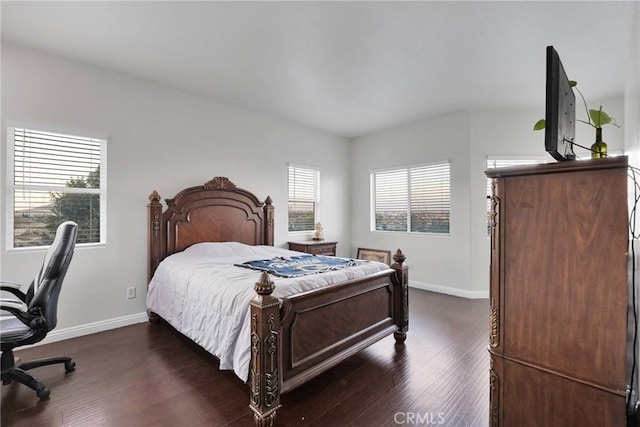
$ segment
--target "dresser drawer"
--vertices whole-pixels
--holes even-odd
[[[337,242],[313,241],[309,241],[307,242],[289,242],[289,249],[297,251],[304,252],[315,255],[319,255],[336,256],[336,250]]]

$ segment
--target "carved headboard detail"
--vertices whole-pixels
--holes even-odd
[[[274,209],[270,196],[263,203],[252,193],[238,187],[226,177],[215,177],[203,185],[187,188],[181,191],[173,199],[165,199],[167,207],[163,213],[160,201],[161,197],[155,190],[149,195],[148,214],[148,281],[151,279],[159,263],[166,257],[197,243],[234,241],[254,245],[274,245]]]

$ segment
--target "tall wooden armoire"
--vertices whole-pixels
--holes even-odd
[[[492,180],[492,212],[490,306],[490,426],[521,427],[624,426],[626,417],[627,353],[627,319],[628,297],[627,270],[628,254],[627,157],[613,158],[518,167],[490,169],[486,173]]]

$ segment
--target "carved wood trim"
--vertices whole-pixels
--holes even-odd
[[[501,305],[502,296],[501,295],[501,267],[503,264],[500,259],[503,253],[500,249],[501,241],[501,228],[500,223],[501,219],[500,212],[502,208],[497,177],[493,178],[491,185],[491,211],[490,215],[491,237],[491,257],[490,280],[490,315],[489,342],[490,348],[497,349],[501,346],[501,331],[500,327]]]
[[[203,242],[236,240],[251,244],[274,245],[274,207],[269,196],[263,204],[253,193],[238,187],[226,177],[215,177],[202,185],[187,188],[176,194],[174,198],[164,200],[167,208],[163,211],[160,195],[155,190],[149,195],[148,212],[148,239],[147,280],[150,281],[158,265],[164,258],[193,244]],[[215,212],[215,217],[201,214],[208,211]],[[193,214],[198,211],[200,216]]]
[[[148,217],[148,249],[147,272],[148,274],[147,283],[150,281],[156,269],[160,262],[164,257],[163,237],[162,228],[162,205],[160,202],[160,195],[155,190],[148,196],[149,202],[147,205]]]
[[[496,196],[497,186],[496,181],[494,178],[492,181],[491,212],[490,215],[490,222],[492,239],[492,243],[495,244],[495,233],[497,229],[498,225],[499,218],[500,204],[500,197]]]
[[[500,343],[499,334],[499,309],[496,303],[496,298],[491,298],[490,311],[490,347],[494,348],[498,347]]]
[[[237,186],[226,177],[214,177],[203,185],[204,189],[209,190],[217,190],[234,191],[238,191]]]
[[[341,348],[326,333],[320,324],[312,329],[312,336],[319,334],[330,350],[327,358],[315,360],[285,383],[282,377],[292,370],[283,366],[284,354],[291,351],[291,347],[283,348],[283,343],[290,334],[290,330],[282,325],[287,299],[283,300],[283,310],[281,314],[280,301],[271,294],[275,286],[265,272],[255,286],[256,294],[250,303],[251,356],[249,378],[250,407],[256,426],[272,426],[275,420],[277,410],[281,407],[280,395],[305,382],[369,345],[393,333],[398,343],[404,342],[408,329],[408,266],[404,265],[405,257],[399,249],[395,255],[391,270],[386,270],[365,278],[348,281],[334,286],[313,291],[312,300],[331,304],[358,289],[384,282],[378,287],[385,291],[384,306],[387,316],[384,322],[358,332],[358,339]],[[149,198],[148,217],[149,250],[148,255],[149,281],[159,263],[168,255],[200,242],[239,240],[247,234],[231,224],[244,224],[243,218],[239,218],[238,211],[247,213],[248,221],[255,225],[250,234],[252,240],[255,235],[255,244],[274,245],[274,207],[269,196],[262,203],[251,193],[236,186],[225,177],[216,177],[202,185],[187,188],[177,193],[173,199],[164,199],[164,203],[160,203],[160,196],[154,191]],[[151,321],[158,318],[154,313],[149,313]]]
[[[281,407],[280,400],[281,386],[282,382],[280,364],[280,323],[279,300],[271,295],[275,287],[266,272],[262,272],[259,280],[254,287],[257,294],[250,302],[251,314],[251,353],[250,378],[250,408],[253,413],[256,426],[270,426],[274,423],[277,410]]]
[[[499,403],[500,379],[494,368],[494,359],[493,355],[490,355],[490,427],[498,427],[499,423]]]
[[[265,201],[263,209],[265,222],[264,223],[265,230],[264,231],[264,235],[265,245],[274,246],[274,207],[272,204],[272,199],[268,195]]]
[[[278,360],[279,360],[278,349],[279,335],[277,325],[275,325],[274,313],[270,313],[267,322],[269,328],[268,335],[264,338],[265,350],[268,355],[267,364],[265,372],[265,404],[268,408],[272,408],[279,399],[280,394]]]
[[[258,331],[258,316],[254,313],[251,317],[251,356],[250,379],[251,400],[251,404],[259,407],[260,401],[260,375],[258,374],[260,371],[258,365],[260,349],[260,337]]]
[[[393,334],[397,344],[401,344],[405,342],[409,324],[408,286],[408,266],[402,264],[407,259],[399,248],[393,256],[394,263],[390,267],[395,270],[393,285],[394,290],[395,322],[400,329]]]

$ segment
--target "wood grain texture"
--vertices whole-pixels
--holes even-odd
[[[506,181],[506,223],[504,260],[505,276],[505,355],[530,361],[576,377],[597,383],[612,390],[624,391],[626,374],[625,357],[627,305],[626,266],[627,262],[626,173],[625,169],[599,171],[591,173],[543,175],[535,177],[515,177]]]
[[[170,328],[143,323],[96,334],[18,351],[17,355],[24,360],[54,354],[70,355],[78,363],[76,371],[65,376],[63,368],[45,367],[34,371],[51,389],[51,400],[39,402],[32,391],[18,384],[2,386],[2,427],[42,426],[250,426],[255,424],[247,408],[248,387],[229,371],[218,371],[218,360]],[[394,417],[404,417],[408,414],[442,414],[448,427],[484,427],[488,425],[488,407],[487,300],[468,300],[410,288],[412,331],[404,346],[395,346],[393,337],[387,337],[282,397],[283,408],[277,413],[276,426],[395,426]]]
[[[379,273],[364,280],[353,281],[347,284],[337,293],[329,287],[318,292],[308,292],[287,298],[283,303],[283,314],[282,329],[288,332],[283,335],[283,346],[291,349],[283,355],[283,378],[286,380],[319,362],[359,344],[363,337],[394,327],[393,287],[389,280],[389,276],[383,273]]]
[[[490,345],[492,367],[490,376],[491,426],[539,426],[590,425],[615,426],[624,425],[627,369],[627,259],[627,158],[619,158],[489,170],[486,174],[493,179],[492,211]]]
[[[504,406],[503,426],[535,427],[542,426],[551,427],[582,426],[584,427],[619,426],[625,426],[625,401],[623,397],[593,387],[589,387],[572,380],[553,374],[540,371],[505,359],[503,378],[504,396],[512,396]]]
[[[280,322],[281,313],[252,313],[251,324],[252,338],[250,380],[250,407],[258,427],[273,425],[278,407],[280,394],[293,389],[388,335],[393,334],[397,344],[405,342],[408,329],[408,267],[403,264],[405,257],[398,248],[390,268],[373,275],[334,284],[282,299],[283,317],[293,313],[293,322]],[[172,199],[165,199],[167,207],[163,213],[159,194],[154,190],[149,197],[148,212],[148,269],[150,276],[165,257],[201,242],[239,242],[252,245],[273,245],[274,208],[269,197],[262,204],[254,194],[239,188],[226,177],[217,177],[202,185],[183,189]],[[149,311],[150,322],[156,322],[158,315]],[[265,273],[265,284],[270,280]],[[310,301],[313,307],[304,307]],[[258,285],[255,290],[262,295]],[[274,361],[267,366],[266,360]],[[335,253],[335,242],[331,248]]]
[[[296,251],[304,252],[315,255],[319,255],[336,256],[336,250],[337,242],[333,241],[300,241],[298,242],[288,242],[289,249]]]
[[[149,197],[148,212],[148,280],[150,280],[160,261],[171,254],[181,251],[194,244],[205,242],[218,242],[235,241],[252,245],[273,245],[273,232],[274,210],[270,196],[263,203],[252,193],[237,186],[225,177],[216,177],[202,185],[186,188],[170,199],[165,199],[167,207],[163,212],[160,195],[154,190]]]

